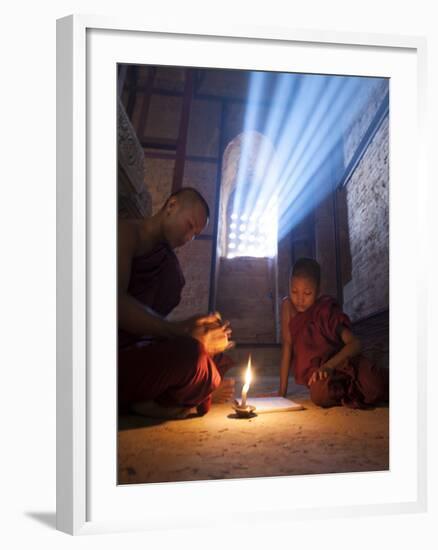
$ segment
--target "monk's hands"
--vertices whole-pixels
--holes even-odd
[[[230,339],[232,333],[229,321],[223,322],[218,312],[204,316],[196,316],[185,321],[186,325],[186,332],[188,335],[202,343],[209,355],[213,356],[223,352],[235,345]]]
[[[313,372],[309,380],[308,385],[309,387],[315,382],[319,380],[324,380],[328,378],[333,371],[333,367],[330,366],[326,364],[325,364],[320,367],[320,368]]]

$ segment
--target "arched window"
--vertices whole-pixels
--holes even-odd
[[[227,225],[226,233],[227,237],[226,247],[225,249],[227,258],[232,258],[240,256],[263,257],[274,257],[277,253],[277,245],[278,223],[277,218],[276,205],[270,204],[268,210],[260,198],[251,211],[245,207],[239,208],[238,204],[235,199],[236,195],[236,188],[232,193],[228,204],[226,221]],[[250,191],[249,187],[243,190],[243,195],[247,196]]]
[[[272,145],[266,137],[258,132],[252,131],[242,133],[229,143],[224,153],[221,183],[221,197],[219,235],[219,244],[220,256],[232,259],[238,257],[253,257],[268,258],[276,256],[278,240],[278,208],[275,184],[268,175],[274,172],[266,170],[266,159],[273,161],[274,154]]]

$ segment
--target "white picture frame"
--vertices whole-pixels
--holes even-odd
[[[425,278],[418,267],[425,256],[425,221],[424,217],[426,192],[424,131],[425,109],[426,42],[422,37],[416,37],[268,28],[235,27],[231,29],[166,27],[154,28],[143,22],[102,17],[73,15],[57,21],[57,529],[73,534],[191,526],[214,525],[215,509],[221,510],[221,520],[238,522],[295,519],[426,511],[426,351],[424,328],[420,347],[417,314],[426,304]],[[117,487],[115,464],[116,401],[115,348],[111,341],[116,329],[115,314],[116,143],[115,138],[116,62],[162,64],[291,70],[290,51],[296,53],[292,68],[297,72],[317,72],[387,76],[391,78],[390,179],[399,185],[391,187],[391,364],[396,364],[401,377],[391,379],[391,466],[389,472],[233,480],[142,485]],[[267,498],[248,512],[233,504],[243,492],[254,503],[261,490]],[[401,301],[403,283],[415,278],[415,297],[407,304]],[[402,208],[414,204],[410,236],[403,227]],[[209,510],[190,515],[188,508],[201,498],[210,502]],[[417,336],[411,340],[399,321],[404,315],[413,320],[409,331]],[[286,484],[296,497],[294,505],[281,495]],[[103,180],[109,192],[98,204],[96,197]],[[402,272],[403,247],[409,248],[411,260]],[[398,341],[404,344],[403,355],[394,344]],[[406,400],[408,386],[412,397],[408,406]],[[322,496],[334,491],[338,494],[328,499]],[[407,128],[411,136],[403,135],[400,128]],[[114,116],[107,116],[113,104]],[[321,49],[328,55],[321,60]]]

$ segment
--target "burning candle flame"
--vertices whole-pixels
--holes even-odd
[[[242,389],[242,394],[241,405],[242,407],[246,406],[246,401],[247,395],[252,378],[251,367],[251,356],[249,356],[248,363],[245,376],[245,383]]]
[[[248,363],[246,371],[245,378],[244,390],[247,392],[249,389],[250,384],[252,379],[251,366],[251,356],[249,356]]]

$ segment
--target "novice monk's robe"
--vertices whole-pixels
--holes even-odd
[[[310,379],[313,373],[328,360],[341,350],[344,345],[341,339],[341,333],[344,328],[351,329],[351,322],[349,318],[341,309],[335,300],[329,296],[321,296],[312,307],[291,317],[289,326],[292,342],[293,355],[291,364],[296,383],[308,385]],[[382,402],[388,401],[389,387],[389,369],[379,368],[361,354],[353,358],[346,360],[329,374],[328,378],[313,382],[310,387],[310,397],[315,404],[324,407],[343,405],[353,408],[364,408]]]
[[[223,356],[216,356],[214,360],[207,354],[202,344],[190,337],[179,337],[171,339],[159,339],[146,336],[141,337],[119,330],[118,335],[118,396],[120,412],[128,413],[131,404],[152,400],[165,407],[197,407],[198,414],[205,414],[211,406],[211,394],[220,384],[231,361]],[[166,316],[178,305],[185,280],[175,253],[166,245],[160,245],[149,254],[133,258],[128,293],[142,303],[162,316]]]

